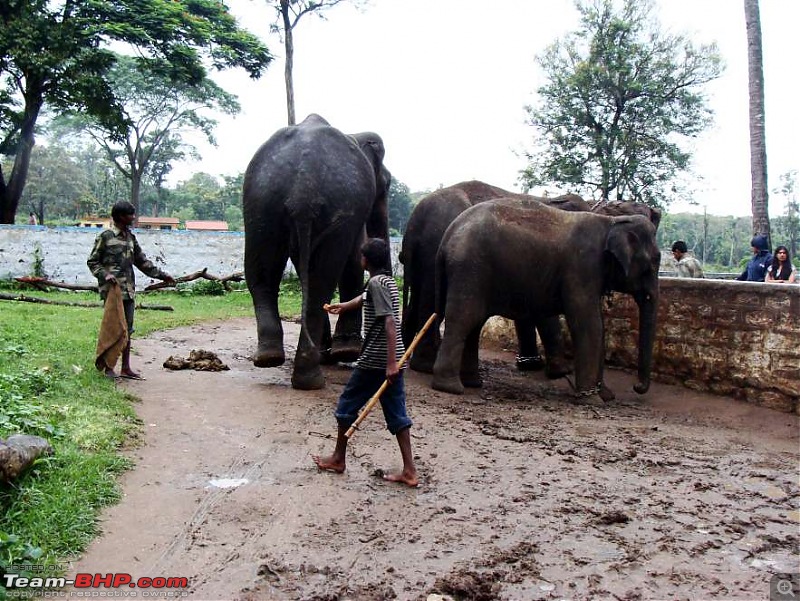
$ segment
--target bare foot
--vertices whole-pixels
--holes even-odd
[[[118,377],[116,373],[110,368],[106,368],[104,372],[105,377],[114,380]]]
[[[389,473],[383,474],[383,479],[387,481],[401,483],[413,488],[419,486],[419,481],[416,472],[410,473],[404,471],[396,474]]]
[[[312,459],[319,469],[339,473],[343,473],[346,466],[344,462],[335,460],[333,456],[325,457],[314,455]]]

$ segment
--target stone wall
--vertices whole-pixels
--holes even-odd
[[[36,249],[40,247],[44,270],[51,279],[72,284],[92,285],[97,284],[86,266],[86,261],[100,228],[28,226],[0,225],[0,279],[9,279],[33,274]],[[163,269],[175,276],[183,275],[207,268],[209,273],[219,276],[224,276],[244,269],[244,232],[208,232],[179,230],[169,231],[135,229],[135,234],[146,255]],[[393,262],[396,273],[403,273],[398,258],[400,238],[392,241]],[[154,281],[137,272],[137,287],[141,289]],[[293,272],[290,261],[286,273]]]
[[[800,285],[774,285],[733,281],[660,278],[661,292],[652,376],[653,380],[736,398],[783,411],[800,413]],[[614,293],[610,306],[604,303],[607,344],[607,364],[635,370],[637,362],[638,308],[630,296]],[[515,338],[512,323],[494,317],[483,333],[484,343],[513,348]]]

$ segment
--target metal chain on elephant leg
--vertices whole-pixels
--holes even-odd
[[[601,381],[597,383],[594,387],[582,391],[578,391],[576,386],[568,376],[563,376],[569,384],[572,389],[574,393],[574,397],[579,399],[589,397],[595,395],[599,395],[603,389],[603,382]]]

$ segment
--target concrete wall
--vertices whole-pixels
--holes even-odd
[[[100,228],[95,228],[0,225],[0,279],[9,279],[33,274],[36,248],[41,248],[45,271],[51,279],[72,284],[92,285],[97,283],[86,266],[86,262]],[[183,275],[207,268],[210,274],[224,276],[244,269],[244,232],[208,232],[177,230],[171,231],[135,229],[135,234],[145,254],[163,269],[175,276]],[[398,258],[400,238],[392,240],[393,263],[396,273],[403,274]],[[154,281],[137,271],[137,288],[141,289]],[[286,273],[293,272],[290,261]]]
[[[684,385],[690,388],[736,398],[783,411],[800,413],[800,285],[777,285],[732,281],[660,278],[661,291],[652,377],[654,381]],[[614,293],[610,306],[604,304],[608,364],[635,370],[637,361],[638,309],[630,296]],[[513,347],[516,343],[512,323],[494,317],[483,333],[485,343]]]

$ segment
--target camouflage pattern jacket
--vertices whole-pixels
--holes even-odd
[[[113,224],[110,229],[106,229],[97,236],[87,264],[92,274],[97,278],[101,298],[105,299],[109,286],[105,279],[107,274],[114,275],[120,286],[123,299],[135,299],[135,277],[133,269],[134,265],[146,275],[153,278],[162,279],[169,276],[145,256],[134,234],[129,230],[121,230]]]

